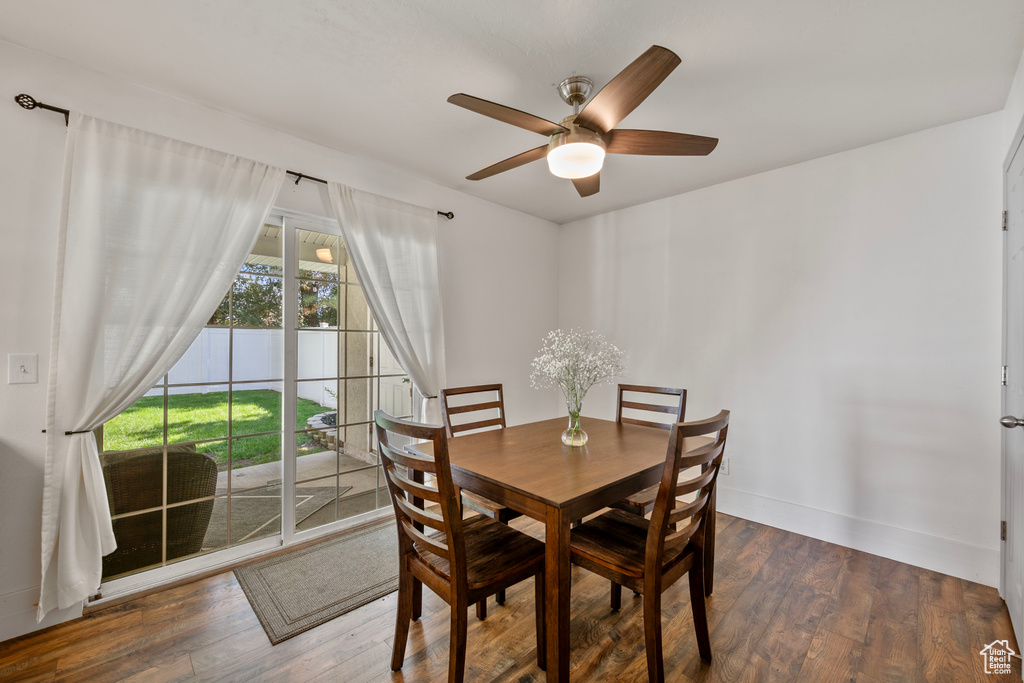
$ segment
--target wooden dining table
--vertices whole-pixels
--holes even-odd
[[[582,425],[590,438],[584,447],[565,447],[559,438],[567,423],[564,417],[449,438],[448,447],[454,485],[525,514],[545,524],[545,612],[547,675],[548,682],[569,681],[570,594],[571,590],[570,529],[571,523],[659,482],[664,469],[669,431],[585,417]],[[684,451],[704,445],[711,440],[702,438],[684,444]],[[410,447],[430,455],[430,443]],[[713,556],[713,531],[707,540],[709,556]],[[713,517],[709,521],[709,530],[714,528]]]

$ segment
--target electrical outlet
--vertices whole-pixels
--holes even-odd
[[[38,354],[8,354],[8,384],[29,384],[38,382]]]
[[[724,458],[720,467],[721,474],[726,475],[730,474],[730,458]]]

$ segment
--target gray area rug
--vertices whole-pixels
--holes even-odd
[[[231,500],[231,540],[236,543],[279,534],[281,530],[281,486],[276,486],[232,495]],[[343,496],[352,486],[343,486],[339,489],[333,487],[299,487],[295,493],[296,523],[299,529],[310,528],[302,523],[326,507],[334,508],[334,501],[339,495]],[[214,507],[203,543],[203,549],[216,549],[227,545],[228,539],[227,521],[228,501],[222,497],[214,501]]]
[[[397,533],[394,519],[387,518],[347,533],[298,549],[240,567],[234,573],[259,620],[274,645],[397,590],[398,584],[398,554]]]

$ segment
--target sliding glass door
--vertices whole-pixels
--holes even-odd
[[[284,212],[268,221],[231,288],[199,337],[160,384],[98,432],[118,549],[104,564],[104,581],[206,555],[216,562],[216,552],[262,541],[285,543],[342,526],[351,518],[390,505],[379,467],[372,431],[372,413],[377,407],[405,417],[411,416],[411,384],[381,338],[334,221]]]
[[[293,283],[292,312],[285,318],[294,334],[294,400],[302,417],[295,428],[294,527],[296,534],[390,505],[373,441],[372,414],[377,407],[406,416],[411,415],[411,385],[383,342],[339,234],[324,231],[337,225],[295,227],[286,220],[295,271],[288,276]],[[315,411],[307,415],[306,406]]]

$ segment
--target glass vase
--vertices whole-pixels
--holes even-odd
[[[585,445],[588,439],[588,435],[582,428],[580,422],[580,407],[569,405],[569,421],[568,428],[562,433],[561,438],[563,444],[574,447]]]

